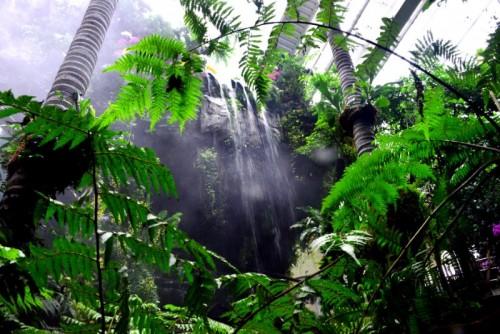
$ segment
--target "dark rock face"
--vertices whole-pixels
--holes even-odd
[[[238,82],[232,81],[227,85],[220,84],[210,73],[205,78],[205,96],[197,121],[188,124],[183,134],[172,126],[160,126],[154,134],[148,134],[148,124],[137,124],[134,142],[140,145],[149,146],[156,150],[162,160],[173,172],[179,192],[179,201],[158,197],[153,203],[155,211],[166,209],[171,213],[179,211],[183,213],[183,228],[193,237],[211,249],[227,258],[230,262],[243,270],[264,272],[271,274],[282,274],[287,271],[292,255],[294,237],[289,227],[297,220],[296,206],[319,205],[321,194],[316,190],[321,188],[321,172],[309,161],[297,160],[301,166],[293,165],[290,149],[281,142],[278,116],[271,116],[264,110],[257,111],[255,101],[249,91]],[[306,178],[293,174],[297,169],[305,172]]]
[[[200,131],[203,133],[219,133],[219,135],[226,136],[230,136],[230,133],[228,133],[229,123],[229,119],[224,105],[225,101],[221,98],[213,97],[209,96],[205,96],[205,99],[201,111],[199,115]],[[220,134],[221,132],[224,134]]]

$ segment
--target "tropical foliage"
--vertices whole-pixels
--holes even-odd
[[[320,93],[319,101],[310,106],[308,98],[293,107],[299,117],[303,112],[315,118],[315,125],[295,143],[297,153],[310,154],[319,148],[336,146],[351,165],[340,172],[319,210],[309,210],[309,217],[300,224],[302,247],[322,252],[322,261],[317,271],[301,277],[273,277],[257,273],[242,273],[221,257],[190,238],[179,228],[181,214],[151,211],[150,198],[158,192],[177,197],[174,178],[151,149],[135,146],[124,133],[111,128],[116,121],[129,122],[139,118],[149,118],[152,130],[163,118],[182,127],[195,117],[201,100],[202,59],[180,41],[152,35],[133,46],[109,70],[118,71],[126,81],[117,98],[99,118],[88,101],[78,101],[76,108],[63,111],[9,91],[0,93],[0,117],[25,116],[25,124],[13,127],[14,134],[5,150],[5,161],[23,163],[37,156],[51,157],[50,152],[77,153],[84,175],[73,181],[75,195],[62,198],[40,194],[34,222],[50,236],[15,248],[12,231],[2,228],[0,251],[0,325],[3,332],[45,333],[49,332],[182,333],[419,333],[441,330],[441,326],[465,319],[470,322],[484,316],[486,285],[468,249],[479,246],[482,253],[491,253],[493,242],[480,243],[481,238],[492,239],[491,228],[500,212],[496,198],[500,157],[498,130],[500,119],[498,68],[500,27],[477,59],[464,61],[450,43],[427,36],[415,47],[414,60],[433,77],[406,79],[396,87],[372,87],[366,82],[366,98],[382,109],[375,150],[356,159],[351,144],[338,124],[343,101],[335,73],[317,74],[307,78],[308,87],[298,86],[299,95],[310,89]],[[275,47],[278,35],[293,30],[290,24],[276,24],[271,33],[268,50],[261,50],[259,27],[271,22],[273,8],[255,0],[259,18],[254,27],[243,30],[231,7],[222,0],[204,1],[180,1],[186,10],[185,19],[197,42],[207,46],[206,53],[227,54],[229,44],[225,37],[234,32],[246,51],[240,63],[244,79],[263,103],[273,82],[269,75],[280,66],[301,67],[280,56]],[[143,300],[131,282],[135,273],[142,270],[166,273],[184,283],[186,291],[183,306],[161,305],[155,300]],[[321,24],[304,37],[305,46],[327,40],[328,27],[336,26],[342,18],[342,10],[336,1],[322,1],[316,18]],[[211,305],[218,290],[227,293],[228,311],[216,321],[209,317]],[[452,280],[443,271],[443,261],[454,262],[460,270]],[[289,1],[287,16],[297,20],[300,1]],[[207,37],[208,25],[216,26],[223,37],[212,40]],[[277,84],[274,93],[282,100],[283,89]],[[205,160],[214,159],[205,151]]]
[[[41,195],[34,219],[47,231],[51,231],[50,243],[46,245],[35,242],[23,250],[2,246],[2,277],[9,277],[16,273],[25,279],[13,286],[12,278],[3,282],[2,306],[6,329],[27,329],[29,325],[53,327],[45,318],[58,318],[53,321],[64,332],[74,330],[96,332],[100,328],[111,328],[124,333],[135,330],[142,332],[157,332],[160,327],[178,326],[183,322],[168,321],[167,312],[172,317],[189,311],[173,308],[163,311],[154,304],[144,304],[137,295],[129,293],[127,258],[164,272],[179,275],[179,279],[188,283],[197,282],[186,296],[192,306],[188,314],[202,314],[207,305],[199,293],[209,295],[216,285],[213,275],[218,257],[185,235],[178,227],[180,215],[152,214],[147,201],[151,194],[163,192],[171,196],[177,196],[174,180],[170,172],[151,149],[137,147],[128,141],[124,133],[112,131],[108,126],[114,120],[126,121],[146,111],[151,114],[152,128],[166,110],[170,111],[169,121],[182,124],[195,115],[200,99],[200,80],[194,74],[201,71],[201,60],[187,54],[181,42],[152,35],[142,40],[111,68],[120,71],[129,81],[123,88],[115,103],[100,117],[96,117],[89,101],[81,101],[76,109],[62,111],[55,107],[45,106],[28,96],[15,97],[9,90],[0,94],[1,118],[23,114],[31,120],[14,135],[19,140],[9,145],[21,145],[27,141],[36,142],[36,148],[31,152],[19,153],[29,158],[39,148],[47,147],[51,150],[68,151],[83,150],[82,159],[87,159],[89,168],[80,180],[75,180],[75,198],[68,203]],[[38,319],[24,322],[22,314],[35,313]],[[4,242],[11,244],[9,231],[4,231]],[[182,68],[174,62],[182,56]],[[203,321],[197,327],[212,326]],[[186,326],[193,322],[191,318],[186,321]],[[14,155],[9,159],[24,159]]]

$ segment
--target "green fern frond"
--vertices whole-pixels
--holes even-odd
[[[111,214],[116,222],[120,224],[125,224],[130,223],[130,226],[136,231],[146,223],[149,212],[149,207],[144,203],[137,201],[129,196],[101,187],[100,196],[107,209]]]
[[[319,279],[314,279],[307,282],[307,286],[313,289],[318,297],[320,298],[320,302],[329,308],[334,308],[341,307],[349,305],[353,303],[357,303],[361,300],[361,296],[341,283],[329,280]]]
[[[276,49],[272,49],[268,48],[266,52],[262,50],[262,32],[258,29],[252,29],[246,34],[240,36],[240,45],[244,50],[242,57],[240,58],[239,65],[242,76],[245,82],[251,89],[255,90],[257,101],[261,106],[265,101],[271,85],[272,81],[269,77],[269,75],[272,71],[274,69],[272,65],[274,63],[272,59],[276,53]]]
[[[144,303],[137,295],[131,295],[128,301],[128,305],[130,310],[130,330],[136,329],[139,333],[150,334],[156,333],[164,331],[165,327],[161,317],[161,312],[159,308],[154,304],[150,303]]]
[[[27,261],[26,266],[38,286],[46,286],[48,277],[52,277],[56,282],[60,282],[65,277],[80,277],[88,282],[92,282],[96,263],[96,254],[94,249],[85,244],[63,238],[58,238],[53,241],[51,249],[32,245],[30,248],[31,258]]]
[[[53,331],[41,329],[30,326],[23,324],[20,329],[16,331],[16,333],[25,334],[49,334],[53,333]]]
[[[240,25],[239,16],[234,15],[234,9],[224,1],[220,0],[210,0],[206,1],[202,0],[181,0],[180,3],[185,8],[186,12],[190,12],[195,15],[197,14],[201,15],[206,22],[212,24],[222,35],[234,30],[238,29]],[[202,37],[200,41],[204,40],[205,34],[198,34],[198,37]]]
[[[36,211],[35,220],[44,219],[47,224],[53,219],[62,227],[67,227],[68,234],[74,237],[79,236],[87,239],[93,234],[93,226],[92,209],[89,207],[82,207],[74,205],[69,205],[53,199],[45,197],[38,203],[38,207]]]
[[[376,238],[374,238],[378,246],[379,246],[383,249],[387,249],[393,254],[397,254],[401,249],[401,245],[402,233],[395,228],[391,228],[387,226],[383,222],[378,221],[369,225],[371,230],[372,230],[374,235],[376,235]]]
[[[373,79],[380,69],[383,60],[386,55],[384,51],[377,47],[372,46],[368,48],[368,52],[363,57],[363,62],[357,66],[357,72],[360,77],[366,80],[369,79]],[[376,43],[385,47],[391,49],[397,40],[402,27],[395,22],[394,19],[386,18],[382,18],[382,24],[379,37],[377,38]]]
[[[184,18],[184,22],[192,34],[194,39],[199,43],[203,43],[206,39],[206,35],[208,30],[204,20],[200,16],[196,15],[194,11],[189,9],[185,11]]]
[[[40,290],[30,282],[26,282],[24,277],[19,276],[15,278],[19,282],[13,282],[8,280],[2,284],[2,292],[0,295],[0,309],[4,315],[11,314],[15,319],[14,315],[20,313],[38,311],[44,309],[44,298],[50,297],[48,292],[45,288]]]
[[[171,249],[164,249],[150,241],[140,239],[128,233],[118,232],[103,232],[102,238],[106,245],[107,250],[111,251],[113,248],[113,244],[119,244],[123,251],[144,264],[153,265],[163,272],[169,272],[172,263],[175,263],[175,258],[171,253]],[[105,254],[105,258],[111,257],[111,254]]]
[[[455,70],[460,72],[468,70],[477,65],[477,62],[475,58],[466,59],[461,56],[457,46],[452,43],[451,41],[442,39],[435,39],[432,33],[429,31],[423,38],[417,41],[416,46],[416,50],[412,51],[413,60],[428,68],[432,68],[439,64],[440,60],[448,61],[453,65]]]
[[[108,143],[102,140],[95,141],[95,151],[97,165],[102,174],[106,178],[112,178],[118,185],[128,186],[131,179],[139,186],[144,188],[148,192],[153,190],[157,192],[162,191],[167,194],[176,197],[177,193],[172,174],[159,160],[155,153],[152,149],[137,147],[123,140],[117,139],[113,143]]]
[[[0,91],[0,119],[9,117],[16,114],[26,112],[30,110],[41,110],[41,103],[34,101],[34,97],[30,96],[21,96],[15,97],[11,90],[5,91]]]
[[[265,275],[258,273],[243,273],[237,274],[223,275],[217,278],[217,283],[221,286],[226,286],[231,288],[234,292],[236,297],[242,296],[246,294],[249,290],[256,287],[260,287],[266,289],[270,292],[271,279]]]
[[[52,106],[45,106],[41,103],[33,100],[33,97],[25,96],[14,97],[10,90],[5,92],[0,92],[0,118],[4,117],[8,117],[18,113],[23,113],[30,116],[32,119],[22,130],[24,134],[40,138],[39,145],[43,146],[51,142],[55,151],[64,147],[68,147],[72,149],[79,145],[87,139],[90,132],[95,130],[93,111],[87,101],[82,102],[80,111],[71,108],[63,112],[58,107]]]
[[[128,53],[116,61],[113,65],[106,70],[119,72],[125,81],[126,85],[122,87],[115,102],[112,103],[99,119],[100,126],[105,127],[117,120],[129,121],[148,114],[151,120],[151,130],[166,113],[170,112],[169,123],[178,123],[182,131],[187,121],[195,119],[202,95],[201,90],[202,80],[196,76],[203,71],[202,60],[198,55],[188,52],[184,44],[177,40],[156,35],[152,35],[144,38],[135,45],[129,48]]]
[[[176,60],[177,58],[185,56],[186,50],[184,43],[176,39],[163,37],[156,34],[152,34],[143,38],[136,44],[126,49],[136,55],[144,55],[152,57],[152,59],[168,61],[169,60]],[[149,72],[139,68],[135,68],[137,72],[144,72],[154,74],[156,73]],[[133,70],[130,67],[127,71]]]
[[[319,5],[319,9],[316,15],[316,21],[331,27],[338,27],[343,20],[343,15],[347,9],[342,5],[341,5],[340,1],[334,0],[335,1],[327,0],[320,0]]]

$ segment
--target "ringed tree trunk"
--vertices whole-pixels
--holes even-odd
[[[38,147],[36,139],[26,139],[21,145],[19,152],[8,162],[7,169],[6,189],[0,203],[0,226],[4,245],[26,250],[29,243],[34,239],[35,231],[34,213],[39,197],[38,192],[48,196],[54,196],[56,192],[62,191],[77,182],[88,168],[90,159],[84,147],[85,143],[72,150],[62,150],[53,151],[49,144],[42,148]],[[45,105],[57,106],[63,109],[68,109],[74,105],[75,98],[85,93],[89,85],[92,73],[95,67],[98,55],[118,0],[91,0],[78,30],[71,44],[48,95]]]
[[[97,62],[98,54],[103,42],[118,0],[91,0],[82,21],[81,25],[77,31],[49,92],[45,105],[54,105],[66,109],[74,105],[74,94],[84,95],[89,85],[93,71]]]
[[[371,105],[363,102],[360,89],[356,84],[356,79],[352,60],[348,52],[338,44],[335,40],[340,38],[344,38],[343,34],[335,31],[330,31],[328,36],[333,56],[333,61],[339,74],[342,92],[344,97],[344,110],[340,117],[340,121],[344,129],[348,132],[352,134],[355,147],[359,155],[372,151],[374,147],[372,143],[374,139],[373,127],[376,111],[376,109]]]

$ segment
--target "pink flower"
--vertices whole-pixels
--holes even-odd
[[[117,46],[122,48],[126,47],[128,43],[128,39],[124,38],[120,38],[117,42]]]
[[[135,36],[133,36],[129,39],[128,44],[134,44],[138,42],[139,42],[140,38],[141,37]]]
[[[125,35],[116,42],[118,47],[123,48],[125,48],[133,44],[137,43],[140,39],[140,37],[131,35],[132,34],[129,34]]]
[[[114,51],[114,55],[118,57],[123,55],[127,52],[127,48],[134,44],[135,44],[140,41],[140,37],[136,36],[133,36],[131,33],[127,32],[122,32],[122,34],[121,34],[123,37],[119,39],[116,43],[119,49]]]
[[[500,223],[498,224],[493,224],[492,226],[492,230],[493,236],[497,237],[500,236]]]
[[[268,75],[269,78],[274,81],[278,80],[281,74],[281,70],[280,69],[276,69]]]
[[[484,270],[485,270],[489,269],[492,265],[492,262],[488,259],[484,259],[479,262],[479,264],[480,268]]]

